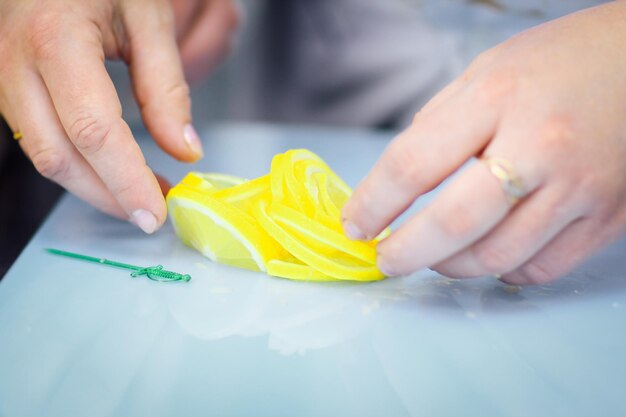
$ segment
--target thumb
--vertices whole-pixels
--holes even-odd
[[[169,154],[182,161],[194,162],[203,156],[201,141],[191,123],[191,103],[188,86],[185,80],[181,62],[175,38],[174,17],[168,0],[131,0],[124,3],[122,13],[129,43],[130,57],[129,67],[135,96],[139,105],[145,125],[160,147]]]

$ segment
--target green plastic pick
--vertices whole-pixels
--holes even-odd
[[[180,281],[187,282],[191,280],[191,276],[188,274],[182,274],[172,271],[164,270],[162,265],[160,265],[149,267],[142,267],[109,260],[102,258],[98,258],[51,248],[47,248],[46,251],[52,254],[90,262],[107,265],[124,269],[131,270],[131,277],[148,276],[146,277],[154,281],[167,282]]]

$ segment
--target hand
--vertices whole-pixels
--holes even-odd
[[[472,164],[453,178],[429,206],[419,212],[378,245],[380,269],[391,275],[405,274],[427,266],[451,277],[467,277],[501,274],[504,281],[514,284],[541,284],[561,276],[595,251],[624,234],[626,230],[626,52],[626,2],[621,1],[583,11],[529,30],[481,55],[462,76],[438,94],[416,116],[412,125],[392,142],[344,208],[344,230],[353,238],[372,238],[411,205],[416,198],[437,186],[473,156],[499,157],[508,160],[524,185],[526,196],[514,206],[508,203],[502,184],[483,161]]]
[[[231,45],[232,35],[238,24],[240,13],[232,0],[171,0],[176,24],[176,35],[187,80],[192,83],[199,81],[204,77],[216,66],[229,50]]]
[[[13,131],[20,131],[24,137],[18,142],[41,174],[57,182],[76,195],[106,213],[132,221],[149,234],[165,221],[166,209],[159,185],[122,117],[118,97],[104,66],[105,58],[122,58],[129,64],[135,94],[147,127],[160,146],[168,153],[183,161],[194,161],[202,156],[201,144],[191,124],[189,90],[184,78],[174,34],[174,20],[170,4],[164,0],[0,0],[0,54],[3,63],[0,67],[0,110]]]

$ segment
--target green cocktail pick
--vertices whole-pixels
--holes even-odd
[[[80,254],[49,248],[45,250],[52,254],[90,262],[107,265],[124,269],[131,270],[131,277],[147,276],[151,280],[163,282],[168,282],[179,281],[188,282],[192,277],[188,274],[182,274],[172,271],[164,270],[162,265],[160,265],[149,267],[142,267],[123,263],[109,260],[102,258],[98,258]]]

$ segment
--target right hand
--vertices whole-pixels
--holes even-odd
[[[175,37],[174,18],[169,0],[0,0],[0,55],[3,63],[0,67],[0,111],[14,132],[19,131],[24,137],[18,142],[40,173],[104,212],[120,218],[128,219],[149,234],[162,225],[166,217],[165,202],[157,180],[148,166],[128,126],[122,118],[120,103],[113,84],[104,66],[105,58],[122,59],[128,63],[135,93],[146,126],[161,148],[181,161],[192,162],[202,157],[201,143],[191,124],[189,89],[185,81]]]

